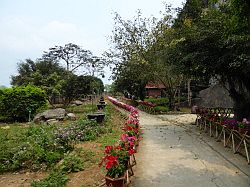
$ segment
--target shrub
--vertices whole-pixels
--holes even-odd
[[[26,85],[28,86],[23,86],[10,88],[2,89],[0,91],[0,112],[2,116],[2,118],[13,121],[28,121],[29,117],[32,118],[37,112],[43,108],[45,108],[47,105],[46,95],[44,91],[39,88],[35,87],[36,86]],[[32,116],[29,116],[29,111],[31,115]]]
[[[149,99],[145,99],[145,101],[155,104],[158,106],[168,106],[169,102],[168,98],[147,98]]]
[[[153,109],[157,112],[168,112],[169,110],[169,108],[165,106],[157,106]]]

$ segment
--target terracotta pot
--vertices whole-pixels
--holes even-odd
[[[106,184],[108,187],[125,187],[125,179],[126,181],[125,175],[119,178],[112,178],[108,176],[105,176]]]

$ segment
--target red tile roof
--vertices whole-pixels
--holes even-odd
[[[167,88],[162,84],[157,84],[149,82],[145,87],[145,88],[150,89],[162,89]]]

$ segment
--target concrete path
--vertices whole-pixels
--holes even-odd
[[[135,174],[132,178],[132,182],[130,186],[135,187],[237,187],[250,187],[250,165],[247,165],[245,158],[237,154],[233,154],[229,148],[225,149],[221,142],[216,142],[214,138],[210,137],[206,134],[200,133],[197,127],[190,123],[195,121],[196,116],[191,114],[181,115],[165,115],[155,116],[140,112],[140,120],[143,131],[143,138],[140,144],[139,152],[136,155],[137,164],[134,168]]]

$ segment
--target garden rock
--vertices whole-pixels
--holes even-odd
[[[74,100],[76,101],[72,101],[72,104],[74,104],[78,106],[82,105],[83,103],[83,102],[79,100]]]
[[[66,115],[67,119],[72,120],[76,120],[76,115],[73,113],[69,113]]]
[[[45,122],[49,125],[59,124],[58,123],[60,122],[56,119],[50,119]]]
[[[65,109],[59,108],[55,109],[50,109],[45,111],[41,113],[39,113],[35,116],[33,121],[36,123],[43,121],[46,121],[50,119],[63,120],[66,115],[66,113]]]

